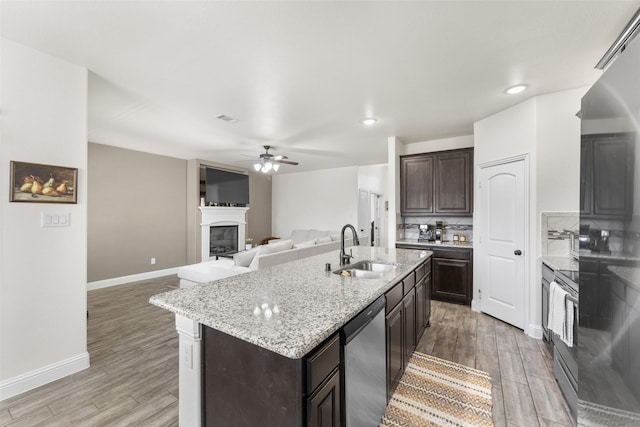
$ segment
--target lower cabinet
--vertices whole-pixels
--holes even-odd
[[[429,293],[431,281],[431,260],[428,259],[385,294],[387,300],[386,311],[386,340],[387,362],[387,399],[390,399],[404,372],[406,366],[416,347],[418,342],[429,322],[431,307]]]
[[[432,294],[433,299],[461,304],[470,305],[471,301],[471,287],[470,285],[472,275],[470,255],[469,253],[469,259],[455,259],[447,257],[445,258],[438,255],[448,255],[452,251],[446,251],[446,253],[438,253],[434,251],[434,257],[432,262],[433,274],[434,280]],[[468,254],[460,254],[464,256]]]
[[[340,426],[340,378],[339,371],[337,368],[327,380],[308,400],[307,411],[308,416],[307,427],[336,427]]]
[[[432,273],[429,284],[430,292],[427,294],[431,299],[461,304],[470,305],[472,300],[473,280],[472,258],[473,249],[466,247],[444,247],[436,245],[415,245],[403,243],[397,243],[396,248],[428,250],[433,252],[432,261]]]

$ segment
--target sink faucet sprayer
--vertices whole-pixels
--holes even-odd
[[[353,258],[352,251],[351,249],[350,254],[345,254],[345,231],[347,228],[351,229],[353,237],[353,241],[355,245],[359,245],[359,240],[355,228],[350,224],[346,224],[341,231],[341,238],[340,261],[340,265],[350,264],[350,259]]]

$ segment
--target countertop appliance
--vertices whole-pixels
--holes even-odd
[[[435,234],[435,242],[438,243],[442,243],[443,237],[443,221],[436,221]]]
[[[426,242],[433,241],[434,239],[434,232],[433,227],[432,225],[424,224],[420,224],[419,227],[419,234],[418,241],[421,242]]]
[[[385,316],[384,309],[386,300],[384,294],[344,326],[342,330],[344,378],[343,382],[344,410],[344,420],[343,425],[347,427],[362,427],[377,426],[384,415],[387,403],[386,396],[386,357]]]
[[[608,236],[591,232],[590,228],[602,228],[611,223],[620,223],[622,247],[632,247],[639,237],[629,230],[637,230],[633,218],[638,215],[638,156],[640,148],[640,39],[640,8],[596,67],[606,70],[582,98],[580,113],[581,125],[580,193],[581,197],[580,234],[584,235],[587,230],[592,239],[597,238],[598,242],[590,242],[590,247],[602,251],[608,251]],[[580,308],[578,366],[578,425],[640,425],[640,359],[637,355],[639,329],[636,312],[640,312],[640,299],[635,297],[640,285],[633,277],[625,285],[608,269],[593,271],[593,262],[581,257],[579,282],[582,298]],[[640,263],[630,261],[625,254],[614,251],[607,258],[607,264],[639,267]],[[611,320],[603,331],[584,320],[593,312],[606,314]]]

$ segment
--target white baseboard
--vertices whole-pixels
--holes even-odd
[[[0,382],[0,401],[2,401],[72,374],[83,370],[89,368],[90,364],[90,359],[88,351],[84,353],[15,377],[4,381]]]
[[[543,337],[543,329],[541,325],[531,324],[529,324],[529,327],[527,332],[530,337],[541,340]]]
[[[176,274],[179,267],[175,267],[173,268],[165,269],[131,275],[97,281],[87,283],[87,291],[125,284],[137,281],[144,280]]]
[[[477,312],[481,312],[481,308],[479,302],[478,304],[474,298],[471,303],[471,307],[472,311]]]

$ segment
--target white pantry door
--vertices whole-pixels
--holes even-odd
[[[521,158],[515,160],[480,168],[479,199],[481,212],[479,212],[480,232],[479,239],[480,308],[483,312],[524,330],[525,318],[525,268],[527,256],[525,252],[526,220],[526,198],[525,159]]]

